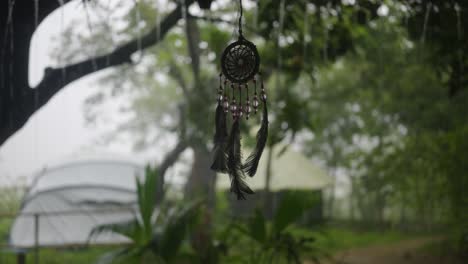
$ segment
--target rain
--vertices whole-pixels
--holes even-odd
[[[468,99],[467,1],[441,1],[355,0],[332,1],[210,0],[38,0],[28,1],[4,0],[0,7],[0,263],[130,263],[260,263],[348,263],[463,264],[468,258],[467,196],[468,118],[466,103]]]

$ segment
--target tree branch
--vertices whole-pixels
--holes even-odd
[[[156,203],[158,204],[163,200],[164,196],[165,178],[165,174],[169,168],[175,164],[179,157],[185,150],[189,145],[186,140],[181,140],[177,144],[172,151],[167,154],[161,164],[157,167],[159,176],[156,188]]]
[[[190,139],[187,139],[186,134],[186,120],[184,115],[185,111],[183,105],[179,105],[179,116],[180,114],[179,125],[181,132],[179,136],[180,141],[177,144],[172,151],[167,154],[162,162],[159,164],[158,169],[159,177],[156,188],[156,203],[158,204],[162,201],[164,197],[165,175],[166,171],[172,166],[173,166],[178,159],[181,154],[190,146]]]
[[[150,32],[139,39],[135,39],[117,48],[111,53],[100,56],[87,59],[83,61],[65,66],[61,68],[46,68],[43,80],[33,89],[30,88],[26,81],[14,90],[22,90],[22,94],[15,97],[15,103],[6,103],[0,102],[0,109],[8,109],[1,111],[0,121],[1,125],[0,134],[0,145],[2,145],[11,135],[22,127],[33,114],[43,106],[58,92],[67,85],[83,77],[95,72],[115,66],[131,62],[131,55],[140,49],[145,49],[152,46],[162,40],[169,30],[173,28],[182,17],[182,6],[178,5],[171,13],[167,15],[160,25],[153,28]],[[60,1],[46,1],[47,5],[43,4],[43,1],[39,3],[40,7],[39,21],[46,17],[45,16],[60,6]],[[185,6],[190,6],[196,0],[185,0]],[[7,91],[2,83],[2,97]],[[63,0],[64,4],[71,0]],[[23,32],[24,30],[18,30],[17,31]],[[18,78],[22,80],[25,78]]]
[[[196,85],[199,85],[200,79],[200,52],[199,50],[200,34],[196,19],[188,18],[186,22],[186,31],[188,51],[191,59],[191,63],[192,69],[193,74]]]
[[[159,27],[155,27],[147,34],[140,39],[135,39],[119,47],[112,52],[108,54],[92,58],[60,68],[47,68],[43,79],[34,90],[39,92],[37,96],[38,102],[38,107],[43,106],[55,94],[61,89],[72,82],[90,74],[110,67],[120,65],[126,63],[131,63],[131,55],[140,49],[145,49],[152,46],[162,40],[169,30],[176,25],[179,20],[182,16],[182,6],[179,5],[164,19]],[[190,5],[196,0],[186,0],[186,6]]]
[[[181,71],[178,66],[174,59],[171,59],[170,61],[169,70],[169,74],[170,74],[172,78],[174,78],[181,88],[184,94],[188,99],[189,95],[188,87],[182,72]]]

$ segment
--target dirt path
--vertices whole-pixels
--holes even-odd
[[[441,238],[420,238],[400,242],[388,245],[371,246],[363,248],[353,249],[341,252],[335,255],[332,260],[321,262],[328,264],[459,264],[452,259],[435,257],[427,253],[422,253],[417,250],[424,246]]]

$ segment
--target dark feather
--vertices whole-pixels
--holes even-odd
[[[268,128],[269,124],[268,117],[268,112],[266,102],[264,99],[263,104],[263,112],[262,123],[256,137],[257,142],[255,147],[243,166],[243,171],[251,177],[252,177],[256,174],[259,162],[261,158],[264,149],[266,145],[268,134]]]
[[[225,152],[225,148],[226,142],[228,136],[227,132],[226,119],[226,115],[222,106],[220,102],[217,107],[216,112],[215,122],[216,130],[214,138],[214,147],[213,154],[214,152],[213,163],[211,169],[217,172],[223,172],[223,173],[227,172],[227,157]]]
[[[227,154],[227,165],[228,171],[231,181],[231,192],[235,193],[238,200],[245,200],[245,194],[253,194],[254,192],[252,191],[244,180],[245,176],[242,170],[242,161],[240,135],[240,128],[239,121],[240,120],[236,119],[233,124],[229,137],[226,150]]]

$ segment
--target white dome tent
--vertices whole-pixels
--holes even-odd
[[[144,172],[143,166],[127,161],[112,159],[90,159],[64,163],[45,170],[38,174],[25,196],[22,203],[21,209],[12,226],[9,242],[12,248],[53,247],[76,246],[88,244],[105,244],[124,243],[129,242],[125,237],[112,233],[102,234],[88,242],[88,236],[93,228],[104,223],[124,221],[133,218],[136,207],[135,177],[142,177]]]

